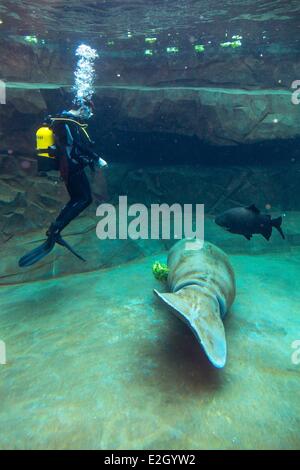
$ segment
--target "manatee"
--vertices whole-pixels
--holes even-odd
[[[183,239],[176,243],[171,249],[168,255],[168,286],[171,293],[160,293],[154,289],[155,294],[170,307],[175,314],[189,326],[212,364],[218,368],[223,368],[226,362],[227,350],[225,332],[222,320],[230,308],[234,300],[236,291],[235,286],[235,275],[227,255],[220,249],[211,243],[194,240]]]

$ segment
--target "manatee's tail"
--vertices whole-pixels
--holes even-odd
[[[226,362],[227,350],[224,326],[220,316],[220,310],[219,305],[216,299],[203,293],[196,287],[186,287],[175,293],[160,293],[154,289],[155,294],[174,310],[176,315],[188,324],[199,342],[202,346],[207,356],[213,365],[218,368],[223,368]]]
[[[281,216],[277,218],[272,220],[272,226],[276,228],[279,232],[282,238],[285,239],[285,236],[283,232],[281,227],[282,223],[282,218]]]

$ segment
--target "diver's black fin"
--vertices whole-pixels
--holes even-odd
[[[19,267],[29,267],[35,264],[41,260],[49,254],[53,249],[55,245],[55,242],[69,250],[73,254],[82,261],[87,261],[79,255],[63,238],[59,235],[56,240],[52,240],[50,244],[48,239],[41,245],[36,248],[25,255],[19,260]]]
[[[252,235],[250,234],[243,234],[247,240],[251,240]]]
[[[260,214],[260,210],[254,205],[256,204],[253,204],[245,208],[257,214]]]
[[[77,253],[60,235],[59,236],[56,241],[58,244],[66,248],[67,249],[74,255],[79,259],[85,262],[86,260]]]
[[[282,222],[282,218],[281,216],[277,218],[272,220],[272,226],[276,228],[280,234],[283,239],[285,239],[285,236],[283,232],[281,226]]]
[[[35,264],[49,254],[52,250],[54,248],[55,242],[51,243],[50,244],[48,240],[46,240],[43,244],[28,253],[22,257],[19,261],[19,267],[29,267]]]

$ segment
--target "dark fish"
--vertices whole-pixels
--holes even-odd
[[[273,226],[277,229],[284,240],[285,236],[281,228],[282,221],[282,217],[272,219],[270,215],[260,213],[259,208],[258,210],[254,204],[248,207],[239,207],[228,210],[224,212],[215,218],[216,224],[224,228],[228,231],[235,234],[240,234],[244,236],[249,240],[250,240],[253,234],[261,234],[265,239],[269,240],[271,236]]]

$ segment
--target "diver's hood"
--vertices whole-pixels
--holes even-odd
[[[93,113],[91,109],[87,106],[81,106],[83,107],[78,110],[75,110],[71,109],[68,111],[63,111],[62,115],[73,118],[73,119],[85,121],[89,120],[93,115]]]

